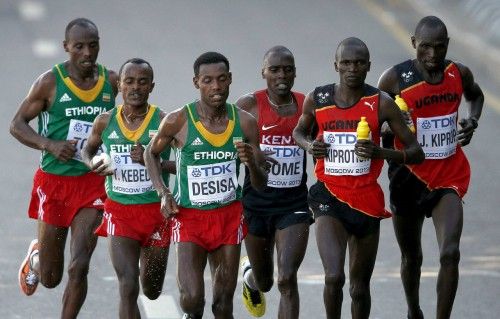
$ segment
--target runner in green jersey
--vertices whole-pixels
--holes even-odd
[[[115,73],[96,63],[99,50],[99,37],[97,28],[93,22],[83,17],[72,21],[67,25],[63,45],[70,58],[41,75],[33,84],[27,96],[22,102],[11,124],[11,134],[22,143],[32,148],[43,151],[40,167],[35,175],[29,212],[29,216],[38,220],[38,239],[33,240],[19,271],[19,282],[22,290],[27,296],[34,293],[39,281],[47,288],[55,288],[62,280],[64,265],[64,249],[69,228],[71,228],[70,252],[68,280],[63,299],[62,318],[72,318],[76,317],[85,299],[87,290],[87,277],[90,259],[96,244],[95,228],[101,220],[105,194],[102,177],[92,173],[81,163],[80,150],[86,140],[93,122],[96,116],[112,108],[117,91],[116,85],[117,77]],[[37,116],[39,120],[39,130],[37,134],[28,123]]]
[[[185,314],[183,318],[201,318],[204,310],[204,284],[203,273],[208,259],[212,273],[213,300],[212,309],[215,318],[232,318],[233,306],[232,302],[237,279],[240,244],[246,232],[246,228],[243,222],[240,188],[237,182],[237,178],[240,161],[248,167],[251,183],[256,189],[262,189],[267,183],[264,159],[258,145],[258,130],[256,120],[248,113],[231,105],[226,103],[231,82],[228,60],[220,53],[208,52],[201,55],[194,63],[194,85],[200,92],[200,100],[196,101],[168,114],[162,122],[157,135],[152,140],[145,151],[145,161],[153,183],[161,198],[162,204],[162,212],[167,216],[173,216],[172,237],[178,244],[177,252],[178,268],[177,275],[180,294],[180,305]],[[175,149],[177,171],[175,191],[175,200],[161,177],[160,162],[160,154],[171,146]]]
[[[118,85],[125,103],[99,116],[96,120],[87,144],[82,153],[85,163],[98,174],[106,175],[106,191],[108,196],[106,200],[104,218],[96,233],[102,236],[110,236],[109,249],[113,265],[119,280],[120,297],[119,318],[140,317],[137,302],[140,274],[143,292],[149,299],[155,299],[160,295],[166,270],[170,239],[170,231],[169,222],[160,211],[160,200],[154,188],[144,165],[142,145],[147,144],[156,133],[161,120],[166,114],[155,106],[148,103],[148,97],[154,87],[153,70],[147,61],[135,57],[125,62],[119,72],[120,80]],[[112,161],[92,160],[103,143]],[[160,155],[164,163],[168,160],[170,150],[168,149]],[[168,173],[164,172],[161,179],[168,184]],[[113,170],[108,169],[113,165]]]

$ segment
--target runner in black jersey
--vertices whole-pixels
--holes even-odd
[[[284,46],[275,46],[267,51],[263,60],[262,77],[267,81],[267,88],[241,97],[237,102],[238,106],[252,114],[257,120],[260,132],[259,141],[261,150],[270,154],[273,161],[270,167],[267,186],[263,191],[257,191],[252,187],[247,173],[243,191],[243,202],[246,220],[249,226],[249,232],[245,240],[248,257],[242,257],[241,266],[244,278],[243,285],[243,300],[249,312],[253,315],[259,317],[265,313],[265,299],[262,293],[270,290],[273,284],[274,266],[274,247],[276,245],[278,269],[278,288],[281,293],[278,318],[299,318],[299,297],[297,281],[297,272],[306,252],[309,232],[309,226],[313,221],[307,205],[306,164],[305,152],[295,144],[292,133],[302,112],[303,94],[291,91],[296,74],[293,54]]]
[[[437,237],[440,254],[440,266],[437,282],[437,305],[436,318],[450,318],[451,312],[458,284],[460,251],[459,247],[463,221],[463,210],[461,198],[466,194],[470,178],[470,167],[461,147],[469,144],[481,113],[484,97],[470,70],[466,66],[445,59],[449,41],[446,25],[438,18],[431,15],[420,20],[411,39],[413,46],[416,50],[416,59],[406,61],[386,70],[379,80],[379,88],[394,96],[399,95],[406,101],[416,128],[416,136],[425,153],[425,161],[420,165],[404,165],[389,161],[390,192],[391,208],[393,212],[393,223],[401,254],[401,276],[408,306],[408,318],[424,318],[419,302],[420,271],[422,262],[421,231],[425,216],[432,217]],[[458,120],[458,110],[463,95],[469,104],[469,118]],[[384,144],[393,144],[392,138],[386,135]],[[394,145],[398,149],[399,143],[396,138]]]

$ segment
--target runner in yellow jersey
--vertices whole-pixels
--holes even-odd
[[[194,85],[200,92],[200,99],[168,114],[162,122],[156,135],[146,149],[145,159],[153,184],[161,197],[163,214],[174,217],[172,232],[173,241],[177,242],[178,282],[180,293],[180,305],[185,314],[183,318],[202,318],[205,302],[203,273],[208,260],[211,269],[213,294],[212,310],[215,318],[233,318],[233,296],[236,287],[241,244],[246,232],[246,226],[243,221],[243,208],[241,202],[241,188],[238,184],[238,174],[240,161],[248,167],[251,183],[256,189],[261,189],[267,184],[267,175],[264,169],[265,163],[258,145],[258,130],[256,120],[248,113],[226,102],[231,82],[231,75],[227,58],[217,52],[208,52],[201,55],[194,63]],[[176,155],[176,182],[173,196],[161,177],[160,162],[160,154],[171,146],[175,149]]]
[[[62,280],[64,265],[64,250],[68,232],[71,227],[70,252],[68,275],[68,281],[64,294],[61,318],[75,318],[85,300],[87,289],[87,276],[91,256],[95,247],[97,238],[93,231],[101,221],[103,204],[105,194],[102,177],[90,172],[88,168],[82,163],[80,151],[87,139],[96,116],[114,107],[114,101],[117,91],[117,75],[96,63],[99,50],[99,36],[97,27],[91,20],[79,18],[72,21],[67,25],[63,45],[70,58],[39,76],[22,102],[11,124],[11,134],[22,143],[31,148],[42,151],[41,165],[35,175],[29,211],[29,216],[38,220],[38,239],[32,240],[27,254],[19,269],[19,283],[23,292],[28,296],[34,293],[39,281],[47,288],[55,288]],[[38,132],[34,131],[28,123],[38,116]]]
[[[144,165],[142,145],[146,145],[156,133],[161,120],[166,114],[156,106],[148,103],[148,98],[154,87],[152,66],[146,61],[139,58],[133,58],[125,62],[120,69],[118,86],[125,103],[97,117],[87,144],[82,153],[84,161],[95,173],[106,176],[106,192],[108,197],[105,202],[105,211],[103,220],[96,233],[101,236],[109,236],[109,250],[112,262],[118,278],[120,294],[119,318],[135,318],[140,317],[137,301],[139,290],[139,276],[141,280],[143,293],[150,299],[156,299],[161,294],[167,263],[170,239],[169,221],[160,213],[160,200],[154,188]],[[101,145],[105,145],[111,160],[107,163],[102,160],[91,161]],[[167,168],[169,149],[161,154],[163,166]],[[163,173],[163,180],[168,184],[168,173]]]

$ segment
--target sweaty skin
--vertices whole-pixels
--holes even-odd
[[[66,162],[72,158],[76,151],[76,141],[52,140],[40,135],[31,128],[29,122],[39,116],[53,104],[56,92],[56,76],[50,69],[38,77],[31,87],[26,97],[21,103],[18,110],[11,123],[10,132],[18,141],[31,148],[51,153],[61,162]],[[102,213],[92,208],[82,208],[73,220],[71,226],[70,253],[68,273],[68,281],[63,297],[62,318],[72,318],[76,317],[85,299],[87,290],[87,275],[91,256],[95,247],[97,238],[93,233],[94,229],[100,223]],[[63,46],[69,57],[64,66],[76,87],[85,90],[91,89],[96,85],[98,78],[98,69],[96,63],[99,50],[99,37],[97,28],[90,20],[80,19],[81,21],[71,26],[67,31]],[[39,220],[38,227],[38,240],[40,245],[39,256],[39,275],[40,281],[46,288],[54,288],[59,284],[63,276],[64,262],[64,249],[69,228],[54,226]],[[115,96],[117,92],[117,74],[109,70],[109,80]]]
[[[369,318],[371,305],[370,282],[378,247],[379,229],[361,237],[349,233],[342,222],[336,218],[327,215],[323,215],[316,218],[316,238],[325,273],[325,285],[323,294],[327,318],[340,318],[343,297],[342,288],[345,282],[344,266],[347,246],[349,248],[349,274],[352,318]],[[370,68],[369,53],[365,44],[357,38],[349,38],[342,41],[336,52],[334,67],[339,74],[339,84],[334,87],[334,100],[336,107],[346,108],[356,104],[364,94],[364,88],[366,75]],[[388,122],[390,127],[405,145],[404,152],[387,149],[383,148],[369,140],[358,140],[355,146],[356,155],[366,158],[376,158],[391,159],[398,162],[415,163],[421,162],[424,157],[422,150],[414,137],[406,126],[404,119],[394,101],[385,93],[381,91],[378,111],[379,129],[383,122]],[[315,112],[314,92],[309,92],[304,102],[303,113],[293,134],[297,144],[307,151],[316,159],[323,158],[327,155],[328,143],[323,142],[321,137],[310,136],[311,128],[316,123]]]
[[[440,255],[440,266],[437,282],[437,303],[436,318],[450,318],[459,278],[458,266],[460,257],[459,247],[463,221],[463,210],[461,198],[455,193],[448,193],[442,197],[432,210],[432,217],[437,237]],[[408,318],[425,318],[420,308],[419,297],[420,272],[422,261],[421,232],[425,215],[405,216],[399,216],[395,214],[393,218],[393,224],[402,256],[401,265],[401,276],[405,292],[408,309]],[[446,26],[438,17],[429,16],[420,20],[411,39],[412,46],[416,51],[416,57],[412,62],[425,81],[430,84],[436,84],[441,82],[444,76],[444,65],[449,42]],[[469,68],[462,64],[455,63],[459,70],[462,78],[463,94],[467,103],[469,116],[459,121],[460,127],[457,138],[460,145],[465,146],[469,144],[482,112],[484,97],[479,85],[475,83],[473,75]],[[396,69],[392,67],[385,71],[379,79],[378,87],[392,95],[400,94],[399,81]]]

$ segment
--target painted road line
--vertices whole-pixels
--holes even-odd
[[[160,295],[158,299],[154,300],[149,300],[145,295],[140,295],[139,300],[142,304],[144,311],[145,317],[148,319],[177,319],[181,317],[181,315],[178,310],[177,305],[172,295]]]
[[[410,39],[411,31],[406,29],[402,24],[401,25],[392,14],[385,11],[383,7],[373,1],[367,0],[356,0],[361,7],[364,7],[369,14],[386,28],[401,45],[410,53],[414,56],[414,50],[410,44]],[[493,108],[496,112],[500,114],[500,97],[499,97],[491,92],[482,88],[485,98],[485,104]],[[489,49],[484,49],[483,51],[493,52],[494,51],[491,47],[486,45],[484,43],[479,46]],[[474,36],[475,40],[471,42],[476,44],[474,45],[479,45],[477,36],[470,35],[469,38]],[[500,59],[496,58],[493,60],[498,61],[500,65]],[[416,10],[418,6],[411,6]],[[420,1],[418,5],[422,5]],[[470,46],[470,42],[466,44]]]
[[[39,21],[46,17],[46,10],[45,6],[41,3],[36,1],[23,1],[19,3],[18,8],[19,13],[22,19],[23,19],[27,21]]]

